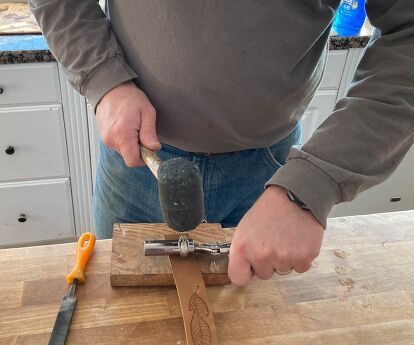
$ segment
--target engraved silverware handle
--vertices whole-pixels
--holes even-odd
[[[231,242],[218,242],[216,243],[195,243],[195,251],[206,252],[212,254],[212,255],[229,254]]]

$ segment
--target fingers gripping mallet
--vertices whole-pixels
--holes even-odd
[[[175,158],[162,162],[155,152],[152,151],[140,144],[140,150],[141,156],[151,171],[158,180],[159,196],[160,204],[164,219],[168,226],[173,229],[179,231],[188,231],[192,230],[200,224],[204,217],[204,201],[201,176],[198,167],[190,161],[180,158]]]

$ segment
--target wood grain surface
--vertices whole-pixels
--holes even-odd
[[[174,280],[170,264],[167,256],[144,256],[144,240],[160,240],[164,239],[164,235],[178,233],[164,224],[115,224],[113,234],[111,274],[111,282],[112,286],[174,286]],[[230,283],[227,273],[228,261],[228,256],[225,255],[217,256],[203,254],[196,256],[199,265],[206,285],[222,285]],[[191,231],[191,237],[198,242],[221,242],[232,239],[232,231],[222,230],[220,224],[200,224],[197,228]]]
[[[0,2],[0,35],[4,35],[27,34],[41,34],[41,30],[38,25],[33,15],[29,10],[28,3],[23,1],[20,3],[6,3]]]
[[[414,210],[398,213],[339,218],[329,221],[320,256],[315,261],[312,269],[308,273],[277,276],[267,281],[253,280],[243,289],[231,285],[207,287],[208,296],[213,312],[220,344],[285,344],[319,344],[363,345],[414,344]],[[87,269],[86,283],[77,290],[78,300],[66,344],[130,345],[170,345],[185,344],[185,336],[177,293],[174,287],[110,287],[111,240],[98,241]],[[65,276],[71,269],[75,260],[75,243],[0,250],[0,345],[28,344],[33,345],[47,344],[62,297],[67,291]]]

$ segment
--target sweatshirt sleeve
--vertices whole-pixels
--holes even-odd
[[[52,53],[56,59],[62,66],[72,86],[89,100],[94,109],[104,94],[121,83],[138,77],[125,60],[124,55],[110,27],[110,22],[96,0],[29,0],[30,10],[34,15],[46,39]]]
[[[365,51],[346,97],[338,101],[332,114],[315,132],[308,142],[301,149],[292,147],[286,164],[268,181],[267,185],[280,185],[290,190],[302,200],[321,224],[326,228],[326,219],[333,206],[338,203],[352,200],[357,194],[383,181],[392,174],[414,142],[414,0],[367,0],[366,7],[367,14],[376,31]]]

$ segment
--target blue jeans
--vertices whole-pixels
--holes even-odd
[[[179,157],[193,161],[199,167],[203,180],[205,216],[208,223],[220,223],[224,227],[234,227],[262,193],[264,189],[264,185],[285,162],[290,148],[300,143],[301,128],[299,124],[290,135],[273,146],[266,148],[244,150],[235,155],[207,156],[189,153],[168,145],[163,144],[158,154],[163,161],[172,158]],[[155,178],[147,167],[128,168],[119,154],[101,143],[93,199],[94,226],[96,234],[99,239],[112,238],[113,223],[161,223],[163,219],[159,203],[157,183]]]

